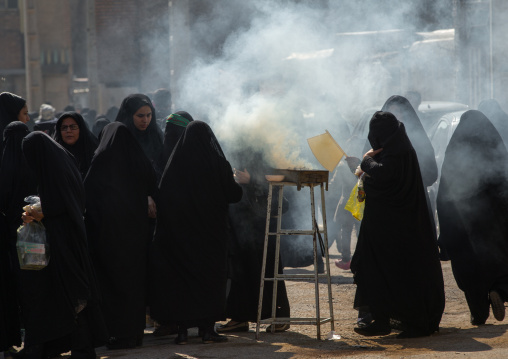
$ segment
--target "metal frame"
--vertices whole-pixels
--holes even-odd
[[[330,321],[332,332],[334,329],[334,319],[329,259],[324,186],[324,182],[312,183],[304,183],[301,187],[309,187],[310,191],[312,226],[312,230],[297,230],[281,229],[283,194],[284,186],[298,186],[293,182],[269,182],[267,209],[263,257],[260,286],[256,330],[256,339],[259,339],[259,334],[260,324],[273,324],[271,330],[273,334],[275,330],[275,324],[284,324],[288,323],[301,324],[311,324],[316,325],[317,335],[317,339],[321,339],[321,325]],[[277,286],[278,281],[288,279],[312,279],[313,277],[315,284],[315,294],[316,318],[276,318],[276,312]],[[280,246],[280,235],[313,235],[314,274],[284,274],[278,273]],[[262,307],[264,287],[265,281],[273,281],[272,316],[270,319],[261,320]],[[266,261],[267,257],[268,239],[270,235],[276,235],[275,263],[274,274],[274,278],[265,278]],[[319,278],[327,278],[328,292],[328,297],[330,316],[326,318],[320,318],[319,283]],[[278,198],[277,229],[276,233],[270,233],[269,229],[271,217],[271,213],[273,190],[273,186],[280,186]],[[316,226],[314,187],[320,185],[323,220],[323,231]],[[317,243],[317,237],[320,233],[324,234],[325,273],[319,275],[317,263],[318,256]]]

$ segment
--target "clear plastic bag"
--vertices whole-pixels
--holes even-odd
[[[46,231],[44,225],[36,221],[20,226],[17,231],[17,242],[16,244],[20,268],[26,270],[39,270],[45,268],[49,263],[50,256],[49,249],[49,245],[46,239]],[[40,201],[39,197],[35,196],[31,196],[24,199],[26,202],[30,203],[30,207],[33,209],[41,210]],[[28,206],[24,206],[25,212]]]

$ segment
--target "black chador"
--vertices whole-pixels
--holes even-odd
[[[84,181],[87,198],[85,221],[93,260],[103,295],[103,310],[111,338],[110,346],[132,347],[141,343],[145,326],[147,254],[149,243],[151,239],[148,214],[148,196],[155,191],[156,185],[155,173],[142,148],[125,125],[116,121],[103,128],[100,141],[87,176]]]
[[[447,250],[451,263],[454,276],[459,287],[464,292],[471,314],[472,323],[476,325],[484,324],[489,315],[489,292],[496,291],[496,297],[503,301],[508,300],[508,208],[507,183],[508,153],[499,133],[485,115],[478,111],[470,110],[463,114],[455,131],[451,138],[445,154],[437,199],[437,208],[440,227],[440,242]],[[498,302],[501,316],[504,316],[504,304]],[[499,313],[494,312],[498,320]]]
[[[364,187],[366,195],[364,215],[361,225],[357,244],[351,265],[357,287],[357,295],[354,306],[358,308],[368,307],[375,321],[367,329],[357,331],[362,334],[390,333],[389,323],[396,321],[403,330],[402,337],[411,337],[429,335],[438,330],[444,307],[444,286],[437,245],[434,239],[425,196],[425,191],[416,154],[405,131],[405,126],[390,113],[384,112],[376,112],[370,122],[369,140],[373,150],[383,149],[373,157],[365,156],[361,164],[361,169],[365,172]]]
[[[189,123],[173,152],[165,169],[160,185],[160,197],[157,215],[157,226],[154,241],[151,247],[151,269],[150,273],[151,287],[151,315],[157,320],[173,320],[179,322],[179,326],[192,326],[213,327],[213,322],[225,319],[228,243],[228,204],[238,202],[242,195],[242,189],[234,180],[232,169],[211,129],[205,122],[194,121]]]
[[[44,217],[42,221],[46,229],[46,234],[50,247],[50,261],[46,268],[36,271],[23,270],[21,274],[21,303],[25,333],[25,350],[29,353],[44,351],[43,347],[57,340],[69,337],[67,344],[60,347],[56,352],[65,352],[70,348],[77,357],[79,352],[87,358],[96,357],[92,347],[103,345],[105,341],[105,330],[99,306],[100,297],[92,264],[89,255],[85,226],[83,219],[85,204],[85,193],[80,173],[72,156],[62,147],[43,132],[34,132],[23,138],[22,147],[24,156],[36,179]]]

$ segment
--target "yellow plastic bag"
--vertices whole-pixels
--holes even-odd
[[[356,220],[362,221],[365,204],[365,200],[361,202],[359,202],[358,197],[358,183],[357,183],[352,190],[348,200],[345,206],[345,210],[350,211],[353,216]]]

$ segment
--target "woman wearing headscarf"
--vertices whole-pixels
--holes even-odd
[[[25,330],[24,358],[44,358],[50,347],[59,346],[53,349],[57,354],[71,349],[73,358],[95,358],[95,347],[104,344],[105,330],[98,305],[100,297],[97,289],[95,275],[89,255],[84,221],[85,195],[82,179],[74,159],[66,150],[47,135],[41,132],[33,132],[22,140],[22,149],[28,165],[33,172],[38,184],[38,193],[41,202],[42,212],[29,211],[23,214],[24,221],[40,220],[44,224],[51,255],[48,266],[38,271],[23,270],[21,274],[21,305]]]
[[[242,186],[243,192],[241,200],[230,207],[229,214],[231,230],[229,259],[230,263],[229,277],[231,284],[227,299],[226,315],[231,320],[217,328],[218,333],[225,333],[249,331],[249,322],[257,322],[260,288],[260,276],[262,268],[266,225],[268,185],[264,176],[268,173],[273,173],[273,168],[268,166],[262,153],[249,147],[245,147],[241,150],[234,152],[231,157],[241,170],[235,169],[235,176],[238,183]],[[285,281],[277,281],[276,317],[290,317],[290,306],[286,289]],[[273,278],[275,265],[275,236],[269,236],[266,261],[265,278]],[[272,318],[273,285],[265,285],[263,295],[261,319]],[[273,218],[277,215],[278,189],[274,187],[274,193],[272,199],[272,217],[269,232],[276,232],[277,221]],[[277,273],[283,273],[284,262],[286,258],[280,250]],[[286,323],[275,325],[275,332],[286,331],[291,326]],[[288,202],[284,196],[283,209],[284,214],[288,209]],[[287,216],[283,214],[282,223],[283,228],[294,228],[284,223]],[[272,327],[268,326],[267,332],[271,332]],[[300,262],[307,258],[298,258]]]
[[[488,99],[480,102],[478,106],[478,110],[482,112],[490,121],[494,126],[500,135],[504,142],[506,147],[508,143],[508,114],[505,112],[503,110],[499,104],[496,99]]]
[[[489,315],[489,306],[492,305],[494,317],[498,320],[504,320],[504,301],[508,301],[508,196],[506,191],[508,160],[508,154],[501,137],[487,117],[479,111],[469,110],[462,115],[459,123],[448,144],[443,163],[437,201],[437,207],[440,226],[440,241],[445,247],[450,258],[454,276],[459,287],[464,292],[471,314],[472,325],[483,325]]]
[[[76,112],[64,112],[59,118],[55,126],[55,132],[53,137],[57,143],[61,145],[73,155],[77,161],[79,170],[83,178],[86,176],[92,160],[95,150],[98,145],[98,140],[89,130],[82,116]]]
[[[172,152],[178,141],[184,132],[188,124],[193,121],[192,116],[188,113],[184,111],[179,111],[173,114],[172,114],[166,119],[166,123],[164,135],[163,151],[161,159],[160,168],[164,168]]]
[[[162,132],[156,121],[156,114],[155,109],[149,97],[143,94],[132,94],[125,98],[122,103],[115,121],[124,123],[134,136],[142,148],[155,170],[159,179],[163,168],[159,168],[160,158],[163,148],[163,137]]]
[[[37,190],[35,179],[28,166],[22,153],[21,143],[23,138],[31,132],[23,122],[15,121],[7,125],[3,134],[3,155],[1,160],[0,175],[0,219],[1,223],[0,246],[0,294],[0,351],[4,350],[13,345],[20,346],[21,342],[20,338],[18,284],[19,280],[19,267],[16,249],[17,228],[22,224],[21,215],[22,207],[26,204],[23,199],[27,196],[35,194]]]
[[[432,185],[437,180],[438,172],[435,156],[435,152],[419,118],[410,102],[404,97],[397,95],[393,95],[384,104],[381,111],[392,113],[405,126],[407,135],[413,147],[416,152],[424,186],[425,188]]]
[[[143,150],[127,127],[120,122],[108,124],[102,131],[100,143],[84,182],[87,198],[85,219],[92,257],[104,298],[103,309],[110,336],[108,349],[132,348],[142,344],[143,334],[145,326],[146,290],[146,282],[148,247],[152,237],[149,224],[149,215],[155,218],[155,209],[148,204],[147,198],[157,185],[155,173]]]
[[[100,136],[100,134],[104,127],[111,123],[109,119],[104,115],[98,115],[93,125],[92,132],[93,133],[95,137],[99,138]]]
[[[17,95],[7,92],[2,92],[0,95],[0,135],[4,136],[3,135],[4,130],[6,126],[10,123],[14,121],[19,121],[25,123],[25,124],[30,121],[30,117],[28,115],[28,111],[27,104],[25,99]],[[0,147],[0,159],[2,155],[2,150]]]
[[[188,126],[169,159],[160,183],[160,205],[158,209],[157,226],[155,236],[150,251],[150,309],[152,317],[156,320],[175,320],[180,328],[175,342],[184,345],[187,341],[187,328],[197,326],[202,330],[202,340],[206,343],[226,341],[226,338],[217,334],[214,329],[214,322],[225,319],[228,244],[228,204],[238,202],[242,195],[242,189],[234,180],[232,169],[211,129],[205,122],[193,121]]]
[[[365,154],[360,168],[364,172],[365,208],[355,253],[352,260],[351,267],[357,287],[355,302],[357,308],[368,307],[375,321],[371,323],[354,329],[357,333],[368,336],[375,335],[385,335],[391,332],[390,321],[398,322],[398,327],[404,331],[397,336],[403,338],[423,336],[429,335],[438,330],[444,307],[444,286],[437,245],[432,233],[432,225],[429,218],[424,186],[416,153],[406,133],[404,124],[398,121],[392,113],[378,111],[374,114],[370,122],[368,139],[373,149]]]

